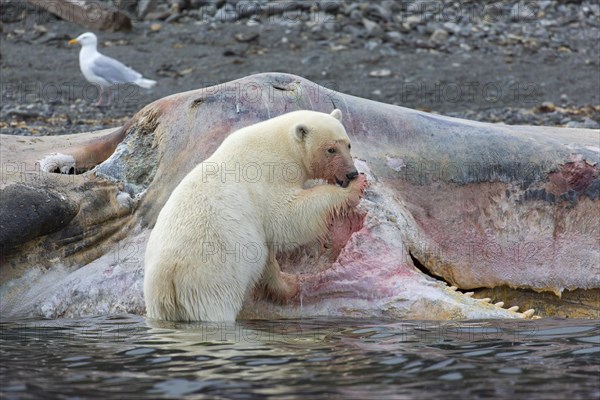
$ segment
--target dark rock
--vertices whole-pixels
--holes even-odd
[[[150,12],[146,15],[145,19],[150,21],[155,20],[165,20],[171,16],[171,12],[166,10],[158,10]]]
[[[159,0],[140,0],[138,3],[137,12],[138,18],[143,19],[151,12],[156,8],[158,1]]]
[[[126,12],[133,15],[136,11],[137,5],[138,0],[112,0],[112,2],[117,8]]]
[[[223,7],[218,10],[215,16],[216,19],[221,22],[233,22],[239,19],[239,15],[236,9],[233,5],[227,3]]]
[[[191,0],[190,3],[190,8],[194,9],[198,9],[208,4],[209,2],[209,0]]]
[[[318,8],[319,10],[329,14],[337,14],[341,9],[343,4],[343,0],[322,0],[317,3],[318,4]]]
[[[31,108],[25,108],[17,107],[19,108],[14,108],[6,110],[3,110],[2,114],[6,117],[15,117],[20,120],[28,120],[40,118],[44,117],[43,113],[38,110]]]
[[[426,25],[418,25],[417,27],[416,25],[417,32],[422,35],[429,35],[428,30]]]
[[[216,14],[218,10],[213,4],[208,4],[204,6],[202,6],[199,10],[200,20],[210,20],[215,17]]]
[[[570,121],[566,123],[566,127],[573,128],[597,129],[599,129],[600,128],[600,124],[597,122],[588,117],[585,117],[583,121],[580,122],[576,121]]]
[[[0,190],[0,239],[0,247],[3,253],[19,243],[24,243],[37,237],[57,231],[66,226],[78,214],[79,206],[62,195],[49,190],[43,190],[31,188],[22,184],[12,184]]]
[[[455,34],[459,33],[461,31],[462,27],[459,25],[453,22],[446,22],[443,24],[443,28],[449,32]]]
[[[356,2],[350,2],[349,4],[345,5],[346,6],[342,9],[342,13],[347,16],[349,16],[355,11],[359,11],[360,15],[362,15],[362,14],[359,9],[361,7],[360,3]]]
[[[239,1],[235,6],[236,12],[239,19],[250,18],[254,16],[260,16],[263,12],[263,6],[255,1]]]
[[[389,57],[397,57],[400,53],[394,49],[391,45],[387,44],[381,46],[379,51],[382,56]]]
[[[360,21],[363,19],[362,12],[359,10],[354,10],[350,12],[349,16],[351,20],[356,21]]]
[[[370,51],[371,51],[377,48],[382,43],[378,40],[368,40],[370,41],[366,42],[364,48]]]
[[[426,24],[425,25],[425,31],[427,34],[431,34],[440,27],[438,23],[431,21]]]
[[[363,15],[367,18],[375,21],[382,22],[386,23],[390,21],[391,17],[389,10],[387,10],[382,6],[378,4],[370,3],[365,9]]]
[[[335,31],[337,27],[336,22],[331,16],[323,12],[319,11],[320,12],[315,12],[311,13],[309,19],[306,23],[307,26],[312,29],[312,32],[320,32],[324,29],[331,31]],[[326,36],[322,38],[326,40]]]
[[[375,35],[381,33],[382,31],[381,27],[377,23],[366,18],[362,19],[363,26],[364,26],[366,30],[368,35]]]
[[[18,22],[22,20],[26,17],[28,11],[30,11],[26,9],[29,7],[24,7],[22,3],[10,1],[3,1],[1,6],[3,11],[0,14],[0,21],[7,23],[11,23]]]
[[[168,0],[169,4],[170,4],[172,9],[177,10],[175,11],[180,12],[190,7],[190,1],[188,0]]]
[[[168,16],[165,20],[165,22],[169,23],[173,23],[176,22],[182,18],[183,16],[181,13],[177,12],[175,12]]]
[[[521,22],[530,21],[536,18],[537,12],[539,9],[535,2],[521,2],[514,4],[511,9],[510,16],[511,21],[516,22]]]
[[[551,112],[555,111],[556,107],[552,102],[543,102],[541,106],[539,107],[539,111],[544,112]]]
[[[400,32],[396,31],[391,31],[393,32],[387,32],[384,37],[386,41],[393,43],[400,44],[404,44],[405,42],[403,36]]]

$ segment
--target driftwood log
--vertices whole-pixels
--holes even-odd
[[[132,26],[130,18],[125,14],[114,7],[110,7],[105,3],[97,1],[87,0],[27,0],[30,4],[43,9],[65,20],[79,25],[89,30],[96,31],[107,31],[111,32],[120,31],[127,31],[131,30]]]

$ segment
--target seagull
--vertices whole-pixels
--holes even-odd
[[[79,56],[80,69],[85,78],[91,83],[99,86],[99,94],[97,103],[94,104],[98,106],[102,105],[103,89],[108,87],[109,93],[108,104],[110,104],[112,99],[112,92],[111,87],[115,85],[127,83],[132,83],[146,89],[152,88],[156,83],[156,81],[143,78],[141,74],[123,64],[117,60],[103,55],[97,51],[97,38],[95,34],[90,32],[86,32],[68,42],[69,45],[77,44],[81,44],[81,50]]]

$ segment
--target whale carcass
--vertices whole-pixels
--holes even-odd
[[[507,318],[532,317],[531,306],[541,315],[566,315],[574,317],[598,317],[600,312],[600,176],[600,132],[595,130],[489,124],[441,116],[345,95],[290,74],[267,73],[163,98],[141,109],[124,127],[104,131],[52,137],[1,136],[2,175],[0,185],[1,249],[0,282],[0,314],[4,317],[37,315],[53,317],[125,312],[143,314],[143,256],[148,235],[161,208],[176,185],[197,164],[208,157],[229,133],[248,125],[294,110],[305,109],[327,112],[339,107],[352,143],[357,168],[368,176],[369,186],[357,212],[331,224],[330,240],[281,256],[281,269],[301,282],[299,294],[288,304],[278,304],[262,296],[259,288],[249,293],[239,318],[289,318],[334,316],[424,319]],[[234,172],[245,178],[242,168]]]

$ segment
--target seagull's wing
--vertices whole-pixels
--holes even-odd
[[[100,54],[99,56],[94,59],[90,66],[91,71],[96,75],[102,78],[112,84],[130,83],[142,78],[141,74],[130,68],[118,61]]]

